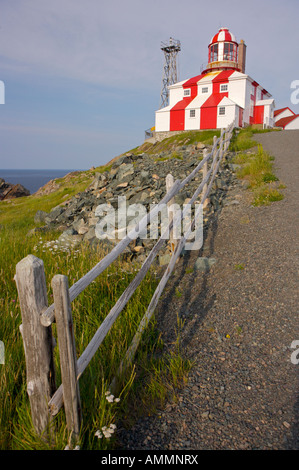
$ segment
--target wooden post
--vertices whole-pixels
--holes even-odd
[[[26,360],[27,392],[29,396],[32,420],[35,430],[40,435],[46,431],[50,421],[50,417],[48,409],[48,402],[55,390],[55,378],[53,358],[53,347],[51,326],[47,327],[42,326],[40,319],[42,312],[48,307],[47,292],[43,261],[32,255],[29,255],[19,262],[16,267],[16,281],[20,304],[22,319],[22,334]]]
[[[208,161],[206,161],[203,166],[203,171],[202,169],[203,175],[203,181],[206,177],[208,172]],[[203,189],[201,197],[203,197],[206,192],[208,188],[208,184],[206,183],[205,182]],[[209,203],[209,199],[207,198],[206,198],[203,204],[203,209],[205,209]],[[203,151],[203,160],[207,155],[209,150],[205,149]],[[214,141],[215,143],[215,136],[217,138],[215,135],[214,137]]]
[[[221,130],[221,134],[220,145],[219,143],[220,147],[220,159],[221,161],[224,153],[224,148],[225,144],[222,142],[224,142],[225,134],[223,133],[224,129],[222,127]]]
[[[71,304],[69,294],[68,277],[61,275],[55,275],[52,280],[52,284],[55,312],[55,318],[57,326],[57,334],[60,357],[60,361],[63,389],[63,395],[67,426],[71,434],[70,438],[73,442],[76,441],[79,435],[82,417],[81,412],[80,395],[78,378],[77,361],[71,309]]]
[[[166,177],[166,190],[167,194],[172,188],[174,184],[174,177],[170,174],[169,173]],[[174,230],[172,227],[169,234],[171,250],[172,254],[174,252],[177,242],[174,238]],[[167,203],[168,213],[168,219],[169,223],[173,220],[174,216],[173,211],[169,209],[171,208],[171,207],[174,203],[174,198],[173,198]]]

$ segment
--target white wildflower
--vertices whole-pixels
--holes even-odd
[[[101,438],[103,437],[103,435],[100,430],[97,430],[95,434],[96,437]]]
[[[111,395],[106,396],[107,401],[111,403],[113,402],[114,398],[114,397],[111,393]]]

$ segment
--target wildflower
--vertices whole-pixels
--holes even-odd
[[[120,400],[120,398],[116,398],[115,397],[114,402],[117,402],[117,404]]]
[[[103,435],[100,430],[97,430],[95,434],[96,438],[97,436],[99,440],[101,437],[102,439]]]
[[[111,393],[111,395],[107,395],[106,398],[108,402],[112,403],[114,399],[114,397]]]
[[[107,426],[103,426],[102,429],[103,434],[105,438],[109,439],[113,434],[116,428],[116,425],[111,423],[108,429]],[[100,431],[97,431],[96,436],[98,432],[100,434],[101,434]],[[101,436],[102,438],[102,435]]]

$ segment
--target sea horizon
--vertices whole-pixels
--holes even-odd
[[[0,178],[4,179],[6,183],[16,184],[20,184],[30,191],[30,194],[34,194],[37,190],[43,186],[51,180],[63,177],[67,174],[74,171],[86,171],[82,169],[0,169]]]

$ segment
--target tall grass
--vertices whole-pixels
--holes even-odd
[[[48,210],[65,200],[65,187],[58,192],[37,198],[32,196],[0,204],[0,340],[4,342],[5,350],[5,364],[0,365],[0,449],[64,449],[69,440],[63,409],[53,420],[50,431],[52,439],[48,442],[36,435],[32,427],[29,402],[26,390],[26,379],[25,362],[22,339],[19,328],[22,320],[14,277],[16,264],[30,253],[42,259],[44,264],[48,289],[48,303],[52,303],[51,279],[57,273],[68,275],[70,286],[91,269],[108,252],[102,247],[93,249],[83,244],[76,248],[71,248],[67,251],[55,250],[49,242],[56,239],[59,234],[54,232],[39,232],[28,235],[28,231],[34,227],[34,214],[39,209]],[[109,400],[109,392],[108,388],[155,290],[158,281],[152,269],[145,278],[115,323],[88,367],[80,379],[80,392],[83,411],[83,422],[79,443],[82,449],[109,449],[113,447],[113,435],[109,436],[109,425],[115,425],[130,412],[130,419],[141,411],[136,409],[135,403],[147,403],[147,409],[151,407],[155,409],[157,396],[164,393],[164,400],[170,390],[174,390],[172,375],[171,371],[179,368],[175,374],[183,380],[188,371],[190,364],[182,360],[178,350],[170,356],[161,354],[163,346],[154,318],[144,335],[133,366],[126,378],[119,396]],[[121,294],[135,276],[138,266],[121,258],[99,276],[72,304],[72,311],[77,352],[77,357],[81,355],[93,335]],[[157,352],[165,373],[163,383],[155,382],[155,395],[148,387],[144,387],[142,381],[149,382],[156,376]],[[55,363],[57,387],[61,383],[58,345],[55,349]],[[72,187],[68,194],[83,190],[85,186],[81,183]],[[52,332],[56,336],[55,325]]]
[[[246,153],[238,153],[234,158],[234,163],[242,165],[237,172],[237,176],[240,178],[248,181],[248,186],[253,192],[253,205],[257,206],[266,204],[283,199],[283,195],[279,190],[278,182],[279,180],[274,173],[273,157],[266,152],[260,144],[259,144],[256,152],[250,154]]]

